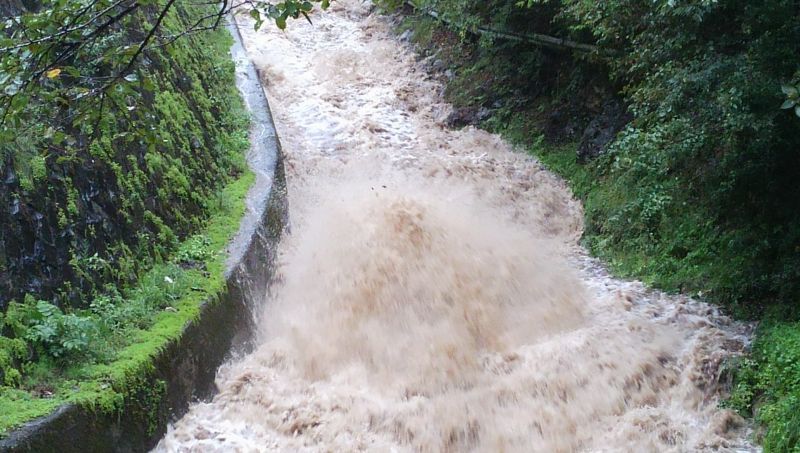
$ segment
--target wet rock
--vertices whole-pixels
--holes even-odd
[[[4,179],[4,183],[9,186],[13,186],[17,184],[18,183],[18,179],[13,169],[9,168],[7,169],[6,175]]]
[[[562,142],[574,140],[585,123],[582,110],[575,106],[567,105],[557,108],[549,113],[545,121],[544,132],[545,139],[549,142]]]
[[[95,225],[103,222],[108,216],[104,211],[101,206],[93,201],[89,202],[89,208],[85,214],[85,220],[88,225]]]
[[[86,198],[85,196],[86,201],[95,199],[100,194],[100,190],[98,186],[90,180],[88,186],[88,190],[85,192]]]
[[[605,152],[607,147],[625,125],[631,121],[632,117],[623,104],[617,100],[611,100],[604,104],[601,113],[592,119],[584,131],[577,152],[577,160],[580,162],[587,162],[597,157]]]
[[[18,215],[20,212],[20,204],[19,199],[13,199],[10,205],[9,213],[12,217]]]
[[[3,17],[12,17],[28,11],[35,11],[38,7],[38,2],[31,0],[7,0],[3,2],[0,2],[0,14]]]
[[[445,121],[447,126],[451,128],[458,128],[470,125],[476,125],[491,116],[491,110],[484,107],[461,107],[453,110]]]
[[[192,81],[185,73],[181,73],[179,77],[177,78],[176,83],[177,87],[182,91],[187,92],[191,91],[192,87]]]

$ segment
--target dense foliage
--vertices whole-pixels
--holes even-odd
[[[476,60],[491,71],[491,94],[516,105],[498,113],[507,116],[531,109],[528,100],[548,98],[551,111],[571,104],[570,115],[584,122],[596,114],[603,97],[622,96],[634,118],[600,160],[590,164],[598,179],[614,179],[615,185],[603,194],[604,203],[588,213],[588,234],[598,233],[590,245],[599,253],[655,279],[665,287],[699,290],[717,300],[755,314],[771,302],[784,303],[800,295],[800,236],[797,185],[792,182],[800,172],[799,117],[795,114],[800,48],[800,9],[795,1],[612,1],[532,1],[522,10],[517,2],[498,0],[490,2],[459,2],[440,0],[422,4],[458,26],[460,33],[479,26],[521,34],[542,33],[598,44],[601,50],[587,56],[534,47],[530,43],[506,42],[485,36],[475,52],[493,51],[489,62]],[[462,97],[471,90],[461,85]],[[487,105],[485,94],[477,101]]]
[[[797,107],[800,76],[800,5],[794,0],[655,0],[618,0],[602,2],[575,0],[487,1],[422,0],[404,26],[413,29],[415,38],[454,70],[447,92],[459,108],[488,109],[491,113],[482,125],[530,146],[549,166],[569,179],[577,195],[585,200],[587,246],[621,274],[640,278],[666,289],[687,291],[721,304],[743,317],[789,321],[800,317],[800,187],[800,111]],[[745,414],[755,411],[764,428],[757,433],[774,452],[799,447],[800,425],[796,420],[799,382],[797,324],[763,323],[752,359],[742,362],[734,406]],[[567,47],[543,47],[530,40],[503,40],[485,29],[520,35],[544,34],[597,46],[595,52],[578,52]],[[576,160],[575,149],[584,147],[590,129],[619,122],[628,124],[615,130],[597,158]],[[437,25],[424,12],[434,10],[446,23]],[[628,113],[609,119],[619,101]]]
[[[738,375],[731,397],[727,404],[745,414],[754,413],[759,423],[767,429],[759,434],[766,451],[796,451],[800,445],[800,366],[800,323],[778,323],[768,320],[762,328],[762,332],[755,342],[751,356],[735,364]]]
[[[800,230],[799,191],[795,181],[800,172],[800,135],[796,134],[800,121],[793,111],[779,109],[785,97],[781,90],[796,74],[800,52],[800,9],[795,1],[764,0],[747,2],[729,1],[663,2],[645,8],[637,2],[607,2],[599,15],[596,2],[573,2],[567,12],[593,31],[601,43],[625,50],[621,57],[608,60],[615,77],[625,80],[625,93],[635,120],[617,139],[597,168],[600,176],[614,179],[621,190],[618,200],[591,214],[590,229],[657,260],[642,264],[644,271],[674,277],[663,280],[670,287],[703,290],[714,298],[751,313],[759,313],[764,305],[774,302],[788,304],[800,296]],[[593,244],[601,250],[606,244]]]

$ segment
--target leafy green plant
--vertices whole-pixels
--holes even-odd
[[[277,27],[282,30],[286,28],[287,18],[297,19],[302,15],[307,21],[311,22],[309,15],[313,8],[313,2],[305,0],[300,1],[294,0],[290,0],[276,4],[264,2],[254,2],[250,11],[250,15],[254,22],[254,27],[257,31],[263,24],[265,18],[274,20]],[[311,0],[320,3],[322,10],[327,9],[330,5],[330,0]]]
[[[180,263],[189,263],[193,262],[204,261],[210,258],[212,252],[210,248],[211,241],[206,235],[194,235],[185,241],[178,250],[175,256],[175,260]]]
[[[22,372],[24,363],[27,361],[29,353],[28,349],[28,345],[23,339],[15,338],[8,338],[0,335],[0,385],[12,387],[20,385],[22,380]]]
[[[107,285],[103,294],[95,296],[90,305],[91,312],[95,314],[98,321],[105,329],[107,335],[123,335],[128,329],[142,329],[148,327],[152,321],[154,310],[141,300],[136,299],[132,300],[123,298],[115,287]]]
[[[140,279],[138,286],[127,294],[127,298],[137,304],[141,304],[150,309],[162,309],[168,307],[172,303],[177,300],[190,289],[190,279],[186,271],[182,269],[176,264],[164,264],[156,266],[149,272]]]
[[[786,99],[781,106],[782,109],[793,109],[796,115],[800,118],[800,83],[795,85],[782,85],[782,91],[786,98]]]
[[[800,450],[800,378],[800,324],[777,322],[770,320],[760,327],[758,338],[754,345],[751,357],[739,361],[733,365],[735,381],[731,396],[725,404],[746,416],[754,416],[764,428],[758,435],[766,451],[784,452]]]
[[[61,309],[46,301],[36,301],[29,296],[22,306],[13,312],[13,322],[18,338],[23,339],[35,348],[42,354],[58,359],[65,360],[71,358],[83,358],[91,356],[92,352],[90,346],[98,337],[99,330],[95,319],[89,315],[65,314]]]

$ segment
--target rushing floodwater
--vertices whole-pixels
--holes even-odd
[[[263,305],[261,347],[218,371],[219,395],[209,403],[198,403],[170,429],[157,451],[637,451],[751,450],[741,418],[718,408],[720,364],[728,357],[740,353],[747,340],[747,326],[736,324],[704,303],[650,291],[640,284],[613,279],[579,247],[582,212],[564,184],[496,136],[471,128],[452,132],[441,125],[450,108],[440,99],[441,85],[424,73],[410,49],[394,40],[384,19],[371,15],[366,3],[342,0],[310,24],[295,20],[284,33],[268,25],[258,32],[243,26],[245,43],[266,84],[286,156],[292,230],[282,245],[278,280]]]

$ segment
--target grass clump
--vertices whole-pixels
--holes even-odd
[[[766,451],[800,451],[800,323],[768,320],[761,325],[750,355],[734,364],[736,379],[730,398],[725,404],[744,415],[754,417],[760,427],[756,434],[756,438],[764,447]]]

